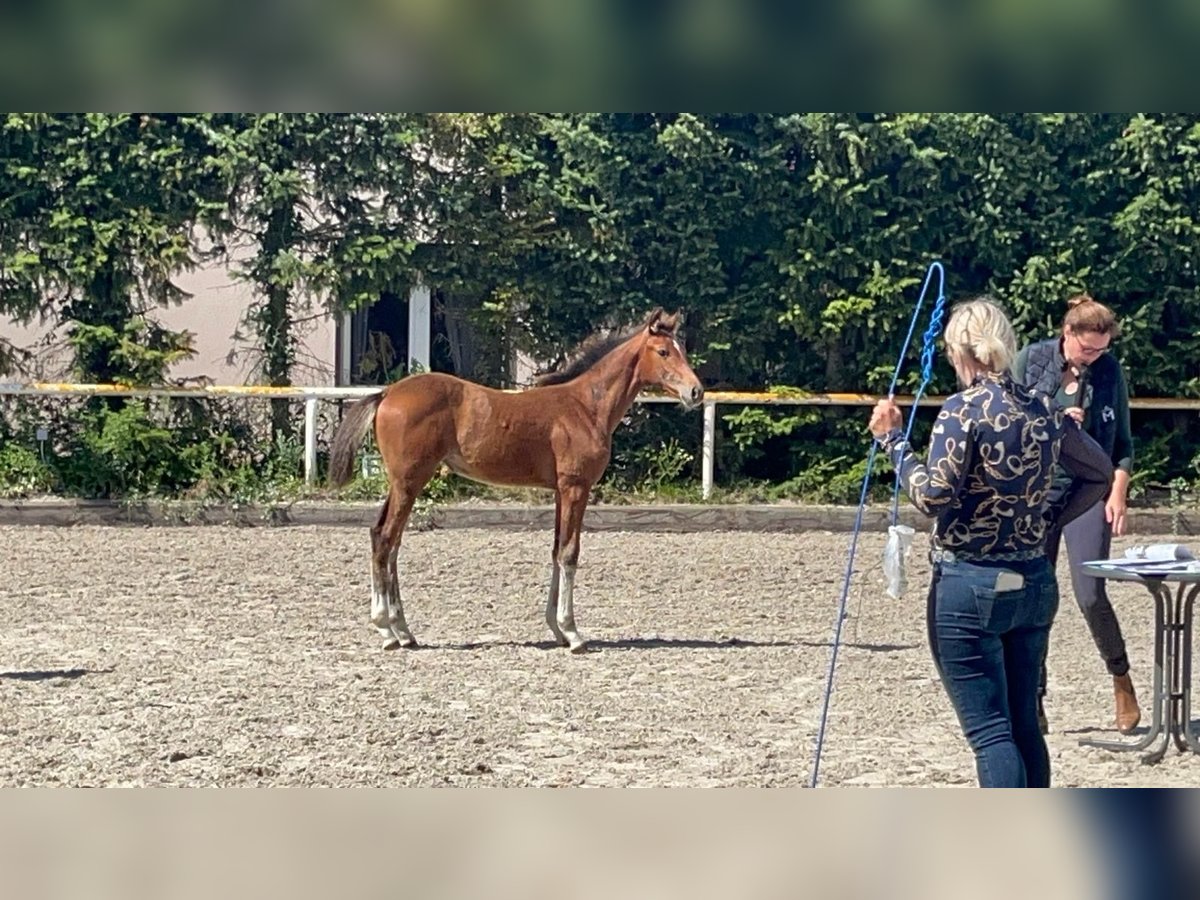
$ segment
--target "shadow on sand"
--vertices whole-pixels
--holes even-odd
[[[741,649],[795,647],[829,648],[832,643],[797,640],[770,640],[762,641],[737,638],[710,639],[651,637],[632,637],[612,640],[602,639],[590,640],[587,645],[587,652],[606,650],[703,649]],[[541,641],[484,641],[438,644],[418,644],[415,650],[450,650],[467,651],[505,647],[551,650],[562,649],[554,642],[549,640]],[[877,644],[844,642],[841,646],[848,649],[879,653],[900,652],[919,648],[917,644]]]
[[[7,679],[17,681],[37,682],[57,679],[70,680],[77,679],[88,675],[112,673],[113,669],[100,669],[73,668],[69,669],[16,671],[0,672],[0,679]]]

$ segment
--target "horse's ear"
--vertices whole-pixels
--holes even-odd
[[[664,329],[663,318],[665,314],[663,309],[660,307],[654,310],[647,319],[647,325],[648,331],[652,334],[660,334]]]
[[[650,333],[656,335],[674,335],[676,332],[680,323],[680,312],[668,315],[660,309],[656,311],[650,326]]]

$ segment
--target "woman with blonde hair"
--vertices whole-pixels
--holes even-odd
[[[1015,380],[1049,395],[1106,451],[1115,468],[1111,491],[1062,530],[1052,531],[1046,546],[1052,565],[1056,563],[1060,541],[1065,542],[1073,593],[1102,659],[1113,679],[1117,727],[1123,733],[1131,733],[1140,721],[1140,711],[1129,670],[1130,666],[1120,625],[1102,580],[1082,573],[1082,563],[1110,556],[1111,537],[1125,534],[1127,498],[1133,455],[1127,383],[1120,363],[1108,352],[1111,342],[1121,332],[1113,311],[1086,294],[1071,296],[1059,336],[1023,347],[1012,366]],[[1069,473],[1058,470],[1051,492],[1051,502],[1058,502],[1071,481]],[[1046,670],[1043,662],[1039,694],[1039,716],[1044,731],[1047,727],[1043,701],[1046,690]]]
[[[1113,466],[1099,446],[1048,399],[1014,382],[1008,371],[1017,349],[1010,320],[992,299],[980,298],[955,306],[945,329],[944,343],[962,390],[947,398],[937,417],[924,463],[903,438],[901,412],[890,398],[877,402],[868,427],[890,458],[912,503],[936,520],[931,553],[933,568],[927,615],[930,644],[937,669],[974,755],[981,787],[1046,787],[1050,781],[1049,757],[1037,720],[1037,680],[1059,598],[1054,572],[1046,557],[1046,533],[1093,506],[1107,492]],[[1057,463],[1074,475],[1074,487],[1053,510],[1045,504]]]

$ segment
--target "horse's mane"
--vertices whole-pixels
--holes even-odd
[[[585,339],[568,356],[568,361],[558,370],[539,375],[534,379],[533,386],[538,387],[565,383],[581,375],[595,365],[618,346],[632,337],[644,327],[645,322],[616,332],[595,334]]]

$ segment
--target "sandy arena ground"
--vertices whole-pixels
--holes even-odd
[[[542,614],[551,535],[459,529],[409,534],[400,560],[406,610],[421,650],[385,652],[368,621],[367,530],[326,528],[234,528],[0,527],[0,785],[795,786],[808,783],[834,622],[850,535],[585,533],[576,593],[578,626],[596,650],[578,657],[551,647]],[[882,593],[882,534],[861,535],[821,768],[821,785],[973,785],[974,765],[928,655],[924,637],[925,538],[918,536],[908,597],[892,602]],[[1050,747],[1057,786],[1200,786],[1200,759],[1171,750],[1161,766],[1143,766],[1138,756],[1079,747],[1078,738],[1110,729],[1111,683],[1067,589],[1051,650]],[[1152,605],[1139,585],[1113,585],[1112,592],[1130,648],[1136,686],[1147,695],[1151,673]],[[1143,535],[1121,539],[1114,547],[1169,539]]]

